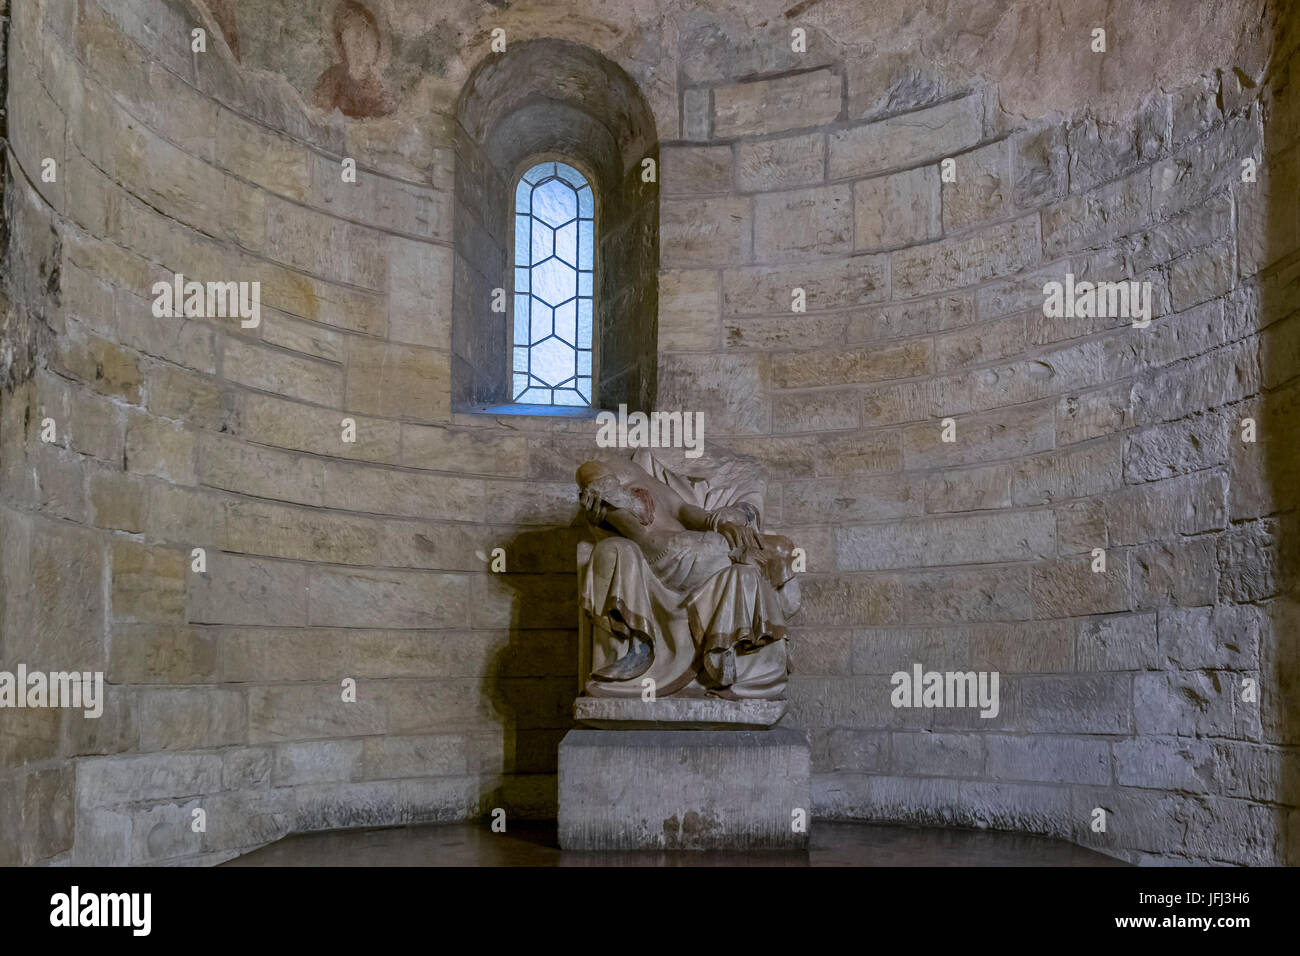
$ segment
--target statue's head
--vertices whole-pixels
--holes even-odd
[[[655,480],[640,467],[628,460],[590,460],[579,467],[576,478],[580,491],[586,491],[589,487],[594,488],[603,500],[613,507],[627,510],[633,514],[642,525],[649,525],[654,522],[655,506],[654,497],[647,484]]]

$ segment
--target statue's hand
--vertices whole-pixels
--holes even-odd
[[[745,524],[729,521],[723,521],[718,524],[717,530],[724,538],[732,550],[743,547],[755,550],[762,550],[764,546],[762,538],[757,531]]]
[[[588,486],[580,494],[580,503],[590,521],[598,525],[603,522],[606,510],[606,505],[599,491],[593,486]]]

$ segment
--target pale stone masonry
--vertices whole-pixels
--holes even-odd
[[[752,456],[769,472],[769,525],[808,548],[788,718],[810,732],[813,817],[1006,828],[1059,836],[1136,862],[1273,863],[1300,861],[1300,718],[1296,413],[1300,366],[1300,39],[1294,17],[1217,5],[1196,37],[1187,21],[1145,27],[1101,69],[1069,31],[943,43],[931,59],[914,3],[820,5],[807,14],[808,53],[793,53],[786,20],[758,28],[737,4],[613,6],[580,0],[559,20],[542,5],[445,3],[466,38],[502,24],[514,43],[545,35],[588,45],[624,70],[653,110],[658,183],[643,183],[638,162],[603,172],[622,182],[637,250],[658,249],[655,408],[705,412],[707,454]],[[3,358],[0,399],[0,668],[104,670],[109,694],[99,721],[52,709],[0,710],[0,863],[214,863],[297,830],[466,819],[503,806],[512,817],[555,815],[557,753],[576,695],[575,466],[594,453],[592,421],[456,411],[458,301],[486,299],[498,225],[479,218],[501,190],[459,130],[457,99],[488,51],[412,44],[390,77],[400,102],[394,114],[356,118],[311,106],[328,4],[295,27],[276,22],[275,4],[238,3],[240,60],[198,0],[25,0],[8,7]],[[263,322],[153,318],[149,288],[177,272],[196,279],[260,281]],[[1000,671],[1000,713],[891,707],[889,676],[918,662],[928,669]],[[1041,289],[1065,277],[1151,282],[1154,322],[1139,331],[1124,317],[1046,318]],[[953,0],[944,13],[960,23],[997,5]],[[1078,23],[1121,14],[1090,1]],[[193,27],[208,29],[208,53],[189,50]],[[357,182],[341,180],[342,158],[356,159]]]

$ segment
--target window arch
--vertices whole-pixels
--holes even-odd
[[[588,417],[597,409],[653,408],[657,386],[659,215],[657,184],[642,180],[643,163],[658,159],[657,123],[636,82],[618,65],[590,47],[556,38],[513,41],[506,53],[486,55],[464,81],[451,130],[454,152],[451,342],[451,404],[453,412]],[[546,222],[536,260],[532,257],[534,198],[545,184],[534,176],[526,185],[528,213],[517,212],[522,178],[543,163],[554,163],[554,176],[576,200],[586,185],[592,216],[576,216],[572,250],[565,223]],[[534,334],[534,282],[562,282],[543,303]],[[590,301],[591,335],[579,344],[579,315],[586,316]],[[520,214],[529,220],[528,242],[515,242]],[[538,272],[555,253],[556,236],[564,247],[553,264]],[[567,297],[567,281],[561,273],[574,277],[575,292]],[[569,303],[573,302],[573,338],[568,337]],[[591,266],[572,257],[591,252]],[[592,234],[583,248],[586,218]]]
[[[513,234],[513,311],[511,353],[511,402],[530,405],[592,406],[595,356],[593,344],[595,275],[595,196],[587,177],[570,164],[549,160],[530,164],[516,182]]]

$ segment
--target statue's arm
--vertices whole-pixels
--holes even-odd
[[[763,549],[763,540],[751,520],[751,514],[739,506],[728,506],[711,511],[683,501],[677,517],[687,529],[701,531],[714,531],[722,534],[733,549],[742,545],[756,549]]]

